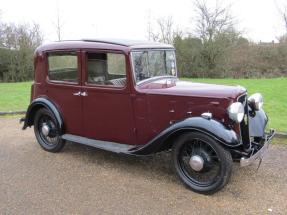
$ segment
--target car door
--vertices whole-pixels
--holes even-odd
[[[81,86],[81,66],[80,61],[81,53],[78,51],[54,51],[46,53],[47,65],[47,79],[46,83],[47,85],[45,93],[52,102],[56,105],[60,112],[64,120],[65,132],[66,133],[77,135],[83,135],[82,124],[82,107]]]
[[[135,144],[135,132],[133,111],[127,72],[127,59],[126,55],[120,52],[96,51],[83,51],[83,60],[84,64],[82,73],[84,74],[82,80],[83,90],[83,114],[84,132],[86,137],[93,139],[108,141],[126,144]]]

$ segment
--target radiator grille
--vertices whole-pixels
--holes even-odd
[[[250,149],[250,144],[249,127],[249,113],[248,109],[247,94],[242,94],[244,95],[239,96],[237,100],[239,102],[243,104],[244,105],[244,109],[245,113],[244,118],[240,124],[240,132],[241,138],[244,148],[248,149],[249,147]]]

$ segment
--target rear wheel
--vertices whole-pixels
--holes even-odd
[[[61,138],[60,135],[60,129],[57,121],[53,114],[48,110],[44,108],[38,110],[35,116],[34,121],[34,132],[37,140],[41,147],[45,150],[51,152],[58,152],[64,147],[65,143]]]
[[[197,132],[192,133],[188,133],[184,134],[178,138],[177,142],[173,145],[173,159],[175,170],[182,181],[192,190],[199,193],[206,194],[210,194],[214,193],[222,188],[227,183],[229,179],[231,174],[233,161],[229,151],[226,151],[217,141],[210,137],[204,134]]]

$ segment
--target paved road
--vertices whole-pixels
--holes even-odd
[[[287,145],[272,145],[260,169],[256,172],[256,164],[243,169],[235,165],[230,183],[221,191],[212,196],[206,196],[194,193],[185,188],[172,171],[169,160],[169,154],[164,153],[148,158],[137,158],[114,154],[72,143],[67,144],[62,153],[53,154],[43,151],[35,140],[32,128],[22,132],[16,119],[0,118],[0,214],[202,214],[287,214]]]

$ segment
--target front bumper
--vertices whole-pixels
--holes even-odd
[[[265,139],[263,145],[262,143],[262,147],[258,150],[251,153],[250,157],[242,157],[240,160],[240,166],[243,167],[247,166],[253,163],[258,159],[260,159],[261,160],[265,154],[271,141],[275,134],[275,130],[273,129],[271,129],[269,133],[266,133],[264,139]]]

